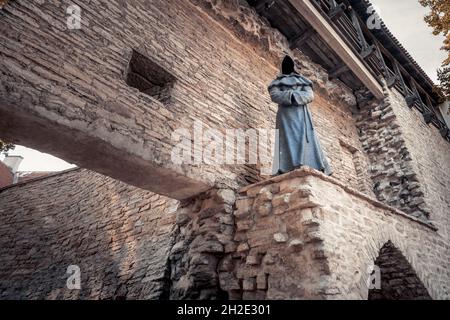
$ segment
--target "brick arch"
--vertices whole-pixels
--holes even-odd
[[[375,280],[377,287],[373,288],[369,288],[368,300],[428,300],[432,299],[422,281],[420,280],[415,271],[400,250],[389,240],[382,247],[377,258],[374,263],[379,268],[374,272],[379,274]]]
[[[362,299],[369,299],[369,289],[366,282],[369,276],[367,268],[368,266],[379,263],[380,256],[384,256],[382,252],[387,246],[392,246],[403,259],[402,263],[408,265],[411,271],[417,278],[430,296],[430,299],[433,295],[433,289],[429,284],[427,280],[426,273],[422,265],[417,263],[418,260],[408,247],[408,243],[405,232],[398,231],[394,225],[384,224],[386,225],[379,226],[367,240],[360,251],[367,257],[366,264],[360,266],[361,276],[361,280],[359,284],[359,294]],[[396,223],[401,223],[401,221],[397,221]],[[381,272],[383,275],[383,266]]]

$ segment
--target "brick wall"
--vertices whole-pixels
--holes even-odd
[[[431,298],[428,292],[406,259],[399,250],[395,247],[391,241],[388,241],[380,250],[379,255],[375,261],[375,265],[378,266],[380,271],[379,280],[374,279],[372,283],[376,285],[376,281],[379,281],[379,288],[375,287],[369,290],[369,300],[428,300]]]
[[[303,73],[314,81],[317,97],[311,108],[317,129],[336,175],[342,178],[354,172],[343,167],[341,160],[345,157],[339,140],[361,151],[350,107],[356,104],[352,91],[337,80],[329,81],[325,71],[299,52],[291,52],[286,39],[243,1],[137,1],[129,2],[111,1],[79,3],[82,11],[82,30],[67,30],[66,26],[68,1],[38,3],[18,1],[10,2],[2,11],[1,25],[4,32],[0,36],[5,45],[1,47],[0,118],[0,134],[19,144],[26,145],[53,154],[78,165],[158,193],[180,198],[205,190],[203,185],[195,185],[191,180],[224,183],[234,188],[242,186],[259,179],[257,170],[248,166],[174,165],[170,158],[170,152],[176,141],[171,141],[171,133],[178,128],[191,128],[195,119],[201,120],[207,127],[222,130],[229,128],[274,128],[276,106],[268,99],[267,86],[278,73],[283,51],[293,53]],[[170,98],[162,101],[128,85],[126,81],[127,69],[134,49],[152,62],[151,70],[164,70],[174,81]],[[179,173],[192,178],[184,181]],[[76,139],[76,144],[66,143]]]
[[[84,170],[73,170],[50,177],[17,185],[0,191],[0,299],[120,299],[125,297],[129,299],[150,299],[167,298],[169,293],[166,280],[170,277],[170,269],[168,259],[174,237],[173,232],[177,202],[150,192],[135,188],[96,173]],[[67,290],[66,281],[69,276],[66,272],[69,265],[79,265],[81,273],[81,290]]]
[[[267,86],[278,72],[278,66],[284,51],[293,54],[303,74],[315,81],[316,98],[311,107],[315,126],[334,171],[335,180],[304,169],[299,177],[288,176],[265,182],[274,186],[261,192],[259,185],[247,188],[238,201],[234,223],[232,199],[208,192],[192,202],[182,202],[175,227],[174,201],[85,170],[71,172],[1,191],[1,296],[24,298],[97,298],[222,297],[225,291],[230,298],[367,298],[368,289],[361,284],[368,263],[375,261],[382,246],[390,240],[401,251],[433,298],[448,298],[449,237],[450,233],[448,183],[449,146],[433,128],[427,128],[416,112],[405,108],[401,97],[391,96],[392,106],[380,105],[362,121],[382,137],[371,153],[355,123],[356,99],[352,92],[337,80],[330,81],[326,72],[299,51],[291,52],[286,39],[243,1],[115,1],[79,3],[83,11],[82,30],[69,32],[65,29],[67,1],[38,4],[13,1],[2,12],[2,41],[7,45],[0,49],[0,132],[4,138],[49,152],[93,170],[150,190],[183,198],[205,189],[203,185],[193,185],[192,180],[218,184],[228,192],[261,179],[256,168],[247,166],[177,166],[170,161],[171,133],[178,128],[191,128],[195,120],[201,120],[208,128],[274,128],[276,106],[268,99]],[[417,177],[421,188],[411,201],[424,199],[439,230],[347,188],[354,186],[371,196],[378,172],[388,181],[392,175],[404,185],[397,173]],[[129,85],[139,83],[126,72],[134,50],[152,62],[148,65],[151,70],[162,70],[173,86],[149,95]],[[379,184],[378,199],[406,210],[422,206],[422,202],[403,207],[401,191],[417,189],[408,183],[402,190]],[[68,264],[80,264],[84,286],[81,291],[64,290]],[[378,126],[378,120],[385,120],[390,126]],[[395,158],[396,151],[410,166]],[[416,210],[410,210],[413,215],[423,218]],[[179,173],[191,179],[182,180]]]
[[[404,103],[403,97],[392,97],[389,90],[385,88],[385,99],[381,101],[365,101],[363,93],[359,94],[360,106],[356,119],[364,152],[368,155],[370,162],[371,189],[378,200],[401,210],[425,221],[429,221],[430,210],[424,202],[422,186],[419,182],[417,170],[404,136],[400,123],[401,121],[394,112],[394,108]]]

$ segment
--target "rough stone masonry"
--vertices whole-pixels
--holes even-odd
[[[174,165],[170,157],[172,148],[177,143],[171,136],[175,129],[192,128],[195,120],[201,121],[206,128],[216,129],[223,133],[227,128],[274,128],[275,108],[266,94],[267,85],[278,71],[278,56],[285,50],[289,50],[286,39],[268,25],[249,7],[226,1],[213,5],[208,1],[136,1],[132,3],[117,0],[108,2],[96,1],[79,4],[82,11],[81,30],[68,30],[66,25],[68,1],[45,1],[41,3],[25,1],[12,1],[2,9],[0,24],[1,32],[0,133],[3,138],[56,155],[80,166],[172,198],[183,199],[199,193],[220,182],[234,188],[260,180],[258,169],[250,165],[221,166],[201,165]],[[349,107],[356,104],[350,89],[335,81],[328,81],[325,71],[297,51],[296,56],[308,77],[314,79],[317,89],[317,97],[313,107],[324,146],[338,175],[342,156],[340,140],[360,151],[361,147]],[[136,62],[157,80],[170,79],[170,97],[162,101],[148,93],[148,87],[136,88],[136,76],[133,70],[135,52],[144,57]],[[354,168],[349,169],[350,176],[356,176]],[[233,29],[225,29],[225,25],[234,25]],[[68,142],[76,139],[76,145]]]
[[[416,293],[412,298],[450,299],[450,196],[450,147],[436,128],[426,125],[418,111],[408,108],[399,92],[386,89],[386,101],[366,101],[338,80],[329,80],[326,71],[297,50],[291,53],[287,40],[244,1],[93,1],[79,4],[84,13],[81,31],[68,32],[65,27],[67,1],[32,2],[19,0],[8,3],[0,12],[0,76],[0,136],[51,153],[91,170],[73,171],[0,190],[1,250],[0,294],[1,298],[174,299],[247,299],[354,298],[399,297],[405,287]],[[303,73],[315,82],[316,98],[311,107],[316,128],[335,173],[332,179],[307,169],[269,180],[259,174],[257,166],[244,165],[234,166],[177,166],[170,162],[171,131],[191,127],[195,119],[214,129],[274,127],[275,105],[271,104],[265,88],[276,73],[283,50],[294,56]],[[379,292],[370,291],[366,284],[368,266],[377,261],[381,266],[382,286]],[[67,266],[78,263],[83,274],[81,291],[66,288]],[[148,86],[132,66],[137,63],[145,70],[157,71],[160,89]],[[392,276],[392,262],[401,266],[403,277]]]
[[[169,291],[165,278],[170,272],[168,259],[173,241],[172,233],[174,229],[175,214],[178,202],[137,188],[84,169],[76,169],[4,189],[0,193],[0,260],[0,299],[154,299],[168,297]],[[69,276],[66,272],[69,265],[77,265],[81,272],[81,290],[69,290],[65,284]]]

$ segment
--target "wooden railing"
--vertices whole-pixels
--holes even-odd
[[[411,79],[408,73],[389,52],[388,59],[395,70],[391,70],[387,65],[380,48],[382,46],[376,38],[370,32],[355,11],[345,5],[343,0],[338,1],[334,0],[311,0],[316,7],[329,22],[334,29],[342,38],[351,49],[357,54],[368,69],[380,82],[382,77],[389,87],[394,87],[404,96],[409,107],[418,109],[423,115],[426,123],[431,123],[437,127],[445,138],[450,142],[450,135],[449,130],[446,125],[437,115],[434,107],[431,103],[432,100],[426,91],[421,88],[421,92],[427,97],[425,102],[419,93],[414,80],[406,82],[405,78]]]

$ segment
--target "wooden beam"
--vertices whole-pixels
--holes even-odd
[[[430,97],[429,93],[420,85],[416,83],[416,86],[419,91],[426,97],[426,105],[430,107],[430,108],[434,110],[434,105],[432,97]]]
[[[398,63],[397,60],[394,59],[393,62],[394,67],[394,71],[396,75],[396,76],[400,82],[404,93],[405,98],[408,94],[408,92],[406,84],[401,73],[401,71]]]
[[[383,55],[377,42],[376,41],[374,45],[376,49],[376,54],[381,62],[384,74],[384,76],[386,80],[386,84],[388,87],[389,88],[393,87],[395,85],[397,81],[397,77],[396,76],[392,76],[387,65]]]
[[[300,48],[305,42],[309,40],[309,38],[315,34],[316,34],[316,31],[312,28],[310,28],[300,35],[296,37],[290,41],[290,47],[291,49]]]
[[[382,87],[360,59],[337,33],[330,24],[315,7],[311,0],[288,0],[298,12],[317,32],[321,37],[335,52],[349,68],[377,99],[383,99],[384,95]]]
[[[397,80],[398,80],[396,76],[391,76],[387,78],[386,79],[386,84],[388,88],[391,88],[395,86],[397,82]]]
[[[426,101],[426,105],[430,108],[428,109],[434,110],[434,108],[433,104],[429,95],[425,92]]]
[[[259,2],[255,5],[255,8],[257,12],[261,12],[263,10],[268,10],[277,2],[273,0],[263,0]]]
[[[434,114],[431,112],[427,110],[425,110],[423,114],[423,117],[426,124],[428,124],[432,122],[433,120]]]
[[[320,64],[327,69],[333,68],[337,63],[336,59],[333,56],[333,54],[327,54],[323,49],[323,43],[318,42],[314,41],[311,37],[310,41],[307,42],[308,46],[313,52],[312,56],[314,61],[316,57],[320,62],[321,60]]]
[[[410,76],[409,81],[411,84],[411,85],[413,92],[417,99],[415,100],[418,101],[421,109],[421,110],[419,111],[424,112],[426,111],[426,107],[422,100],[422,99],[417,89],[415,80],[413,80],[415,79],[411,77]]]
[[[409,95],[405,97],[405,101],[406,101],[408,107],[411,108],[412,108],[417,100],[417,97],[414,95]]]
[[[372,45],[367,47],[361,51],[361,56],[363,59],[367,59],[368,58],[374,54],[376,50],[374,45]]]
[[[344,13],[345,5],[341,3],[341,4],[338,5],[333,7],[332,8],[328,13],[329,18],[332,20],[336,20],[340,18]]]
[[[332,79],[336,78],[343,73],[350,71],[349,67],[347,65],[343,64],[342,64],[333,69],[329,72],[329,78]]]
[[[365,38],[361,27],[360,22],[355,11],[351,7],[351,14],[352,22],[357,32],[359,40],[361,46],[363,51],[368,47],[368,44]]]

